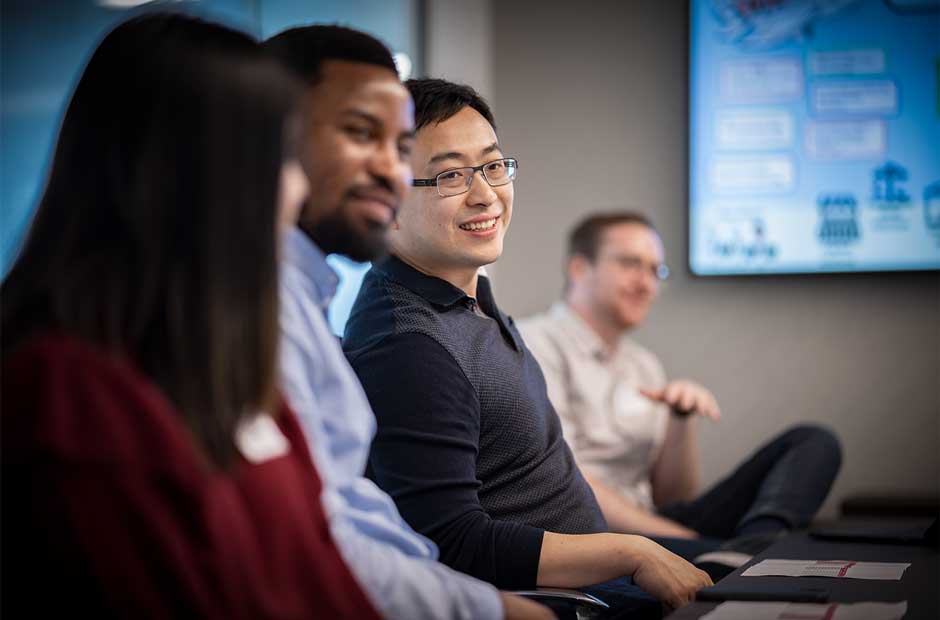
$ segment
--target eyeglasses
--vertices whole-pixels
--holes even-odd
[[[515,179],[518,167],[518,161],[514,158],[503,158],[488,162],[479,166],[472,166],[450,169],[442,172],[432,179],[413,179],[413,186],[418,187],[436,186],[441,197],[448,197],[466,193],[469,189],[477,171],[481,172],[486,182],[492,187],[496,187],[509,184]]]
[[[671,273],[669,267],[663,263],[648,263],[639,257],[631,255],[614,255],[609,258],[616,262],[622,269],[638,273],[646,271],[652,275],[654,279],[661,282],[667,280]]]

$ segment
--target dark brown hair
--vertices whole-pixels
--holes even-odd
[[[656,230],[650,219],[642,213],[631,211],[617,211],[613,212],[599,213],[592,214],[580,221],[571,232],[568,239],[568,258],[579,255],[592,262],[596,259],[603,232],[609,227],[624,224],[637,224],[645,226],[654,231]]]
[[[300,87],[279,67],[264,56],[258,43],[242,33],[178,14],[153,14],[124,22],[104,38],[87,65],[63,118],[48,182],[21,252],[2,288],[2,324],[5,352],[36,331],[51,330],[73,335],[129,358],[169,396],[211,461],[224,467],[234,458],[234,433],[241,419],[273,404],[276,392],[277,311],[277,195],[286,123]]]

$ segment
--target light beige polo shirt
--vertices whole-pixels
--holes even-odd
[[[571,447],[580,466],[586,473],[617,489],[641,507],[653,509],[651,478],[652,468],[664,443],[669,414],[667,405],[652,401],[639,393],[638,387],[657,388],[666,385],[666,376],[661,363],[654,354],[626,337],[621,340],[616,350],[610,355],[597,334],[563,302],[556,302],[548,312],[518,321],[518,326],[527,345],[541,366],[547,384],[549,397],[562,422],[564,436]]]

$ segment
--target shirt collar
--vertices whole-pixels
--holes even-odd
[[[440,278],[423,273],[414,268],[393,255],[389,256],[375,265],[375,269],[400,284],[432,303],[446,308],[471,299],[463,290]]]
[[[611,353],[603,341],[587,322],[564,301],[556,301],[551,308],[550,312],[552,316],[559,320],[571,337],[575,345],[582,353],[599,361],[606,361],[611,357]]]
[[[394,255],[390,255],[385,259],[374,265],[374,269],[435,305],[444,308],[449,308],[459,304],[465,305],[472,312],[472,304],[476,302],[486,315],[495,320],[504,336],[518,352],[522,350],[522,344],[518,336],[510,327],[513,321],[497,307],[488,277],[482,275],[478,277],[476,300],[468,295],[463,290],[440,278],[423,273],[412,267]]]
[[[326,308],[335,296],[339,280],[337,275],[326,261],[324,254],[317,245],[313,243],[305,233],[296,227],[291,227],[285,238],[283,251],[285,261],[298,269],[312,285],[313,302],[322,308]]]

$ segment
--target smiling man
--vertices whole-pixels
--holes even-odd
[[[304,79],[307,85],[302,122],[301,164],[309,179],[310,194],[301,211],[298,227],[289,233],[284,242],[280,302],[282,338],[280,349],[282,384],[304,430],[323,483],[322,499],[331,531],[342,556],[382,618],[410,620],[534,620],[553,617],[548,609],[451,570],[437,561],[436,545],[405,524],[391,499],[363,475],[376,422],[366,398],[324,317],[338,281],[325,260],[325,253],[339,253],[360,261],[377,259],[386,252],[386,232],[411,184],[410,152],[414,138],[413,105],[409,93],[400,82],[389,50],[368,34],[342,27],[317,25],[290,29],[265,42],[269,53]]]
[[[747,537],[729,544],[730,548],[755,552],[781,531],[806,526],[824,500],[840,465],[840,446],[831,431],[815,426],[797,426],[769,443],[713,488],[699,496],[699,468],[696,420],[702,416],[716,421],[721,416],[715,396],[701,384],[687,379],[668,379],[659,358],[628,336],[647,317],[669,272],[665,265],[662,240],[650,221],[641,213],[623,211],[590,215],[575,226],[569,239],[565,297],[547,313],[520,321],[520,328],[544,372],[550,398],[564,425],[564,434],[589,481],[612,530],[668,538],[688,539],[703,536],[715,539],[698,545],[672,541],[663,542],[692,557],[725,539]]]
[[[343,346],[376,412],[378,429],[370,457],[370,474],[394,499],[408,523],[439,544],[442,562],[504,588],[584,587],[632,574],[639,585],[672,607],[684,606],[709,579],[704,573],[645,538],[608,533],[604,517],[562,437],[559,421],[549,402],[541,372],[511,320],[497,307],[487,277],[479,275],[480,268],[499,259],[512,213],[517,162],[501,150],[490,108],[472,89],[440,80],[413,80],[406,83],[415,101],[416,138],[412,158],[415,188],[401,206],[389,236],[392,255],[368,272],[347,325]],[[616,608],[613,618],[636,612],[659,614],[659,603],[625,580],[597,593]]]

